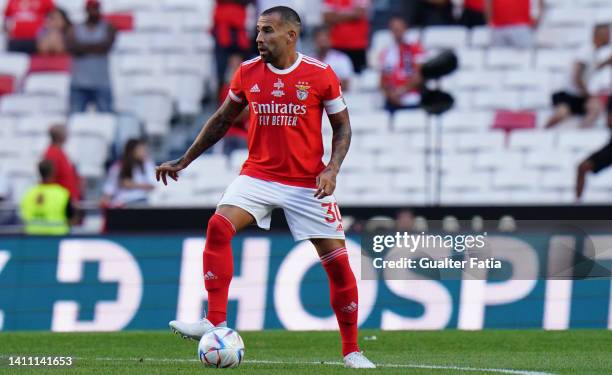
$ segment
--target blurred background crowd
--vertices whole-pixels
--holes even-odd
[[[241,62],[255,55],[254,31],[258,13],[270,7],[282,4],[296,9],[304,21],[299,50],[331,65],[342,82],[354,132],[353,144],[339,178],[336,196],[342,206],[525,205],[589,203],[606,204],[612,197],[612,174],[603,171],[612,161],[612,146],[607,128],[612,125],[610,28],[612,5],[608,0],[292,0],[285,1],[167,0],[0,0],[2,11],[0,49],[0,225],[13,226],[23,222],[28,233],[67,233],[72,225],[97,232],[103,226],[103,209],[122,207],[213,207],[248,155],[246,148],[247,124],[244,117],[235,123],[221,142],[187,169],[180,184],[157,186],[154,177],[154,163],[180,156],[203,124],[227,94],[230,77]],[[458,56],[459,69],[438,81],[429,81],[422,74],[420,66],[446,49]],[[440,88],[454,97],[453,107],[437,117],[423,110],[421,101],[424,88]],[[324,133],[328,147],[331,131],[324,118]],[[436,125],[440,130],[437,137],[429,130]]]

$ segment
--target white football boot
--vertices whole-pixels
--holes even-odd
[[[344,361],[345,367],[350,368],[376,368],[375,364],[368,359],[360,352],[353,352],[348,354],[344,357]]]
[[[199,321],[191,323],[187,323],[174,320],[169,322],[169,326],[174,333],[178,334],[184,338],[199,341],[202,336],[209,330],[215,327],[208,319],[204,318]],[[223,322],[219,324],[218,323],[217,327],[225,327],[227,326],[226,322]]]

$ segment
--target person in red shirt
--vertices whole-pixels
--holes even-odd
[[[54,5],[53,0],[9,0],[4,11],[4,28],[8,35],[8,50],[14,52],[22,52],[32,54],[36,52],[36,40],[37,34],[44,22],[46,15],[54,9]]]
[[[75,168],[64,151],[63,147],[67,139],[67,130],[65,126],[59,124],[51,126],[49,133],[51,140],[50,145],[44,154],[43,159],[48,160],[52,162],[56,173],[54,182],[66,188],[70,193],[71,202],[78,202],[81,198],[81,180]]]
[[[247,10],[247,6],[254,1],[251,0],[217,0],[215,6],[213,16],[213,27],[211,31],[215,41],[215,48],[214,52],[216,65],[217,77],[225,77],[228,61],[231,55],[237,53],[246,54],[249,49],[250,42],[248,34],[246,30]],[[219,94],[223,83],[221,80],[218,89]]]
[[[367,59],[366,52],[368,47],[369,25],[367,14],[368,4],[368,0],[325,0],[323,4],[323,18],[326,26],[330,28],[332,47],[333,48],[347,54],[350,58],[353,64],[355,70],[358,74],[367,66]]]
[[[534,42],[533,27],[537,26],[544,10],[544,0],[538,0],[539,12],[536,19],[532,19],[531,12],[531,2],[536,0],[485,0],[485,11],[487,19],[492,28],[491,35],[491,43],[495,46],[526,48],[530,48]]]
[[[485,10],[485,0],[464,0],[463,9],[459,22],[461,24],[469,28],[486,25]]]
[[[394,44],[386,49],[381,53],[381,58],[380,65],[382,68],[380,85],[386,99],[385,108],[391,112],[393,112],[398,109],[406,109],[419,107],[420,101],[420,88],[423,82],[420,71],[420,67],[423,61],[424,53],[422,46],[418,43],[409,43],[405,41],[407,26],[403,18],[395,16],[389,20],[389,28],[394,38]]]
[[[295,51],[302,24],[300,18],[292,8],[277,6],[264,11],[258,20],[256,40],[259,56],[243,62],[235,74],[230,86],[229,97],[204,126],[192,145],[181,158],[164,163],[157,168],[157,177],[166,185],[168,176],[177,181],[178,173],[223,137],[230,125],[245,107],[249,106],[248,155],[240,174],[226,190],[218,205],[216,213],[209,220],[203,257],[203,271],[205,287],[208,294],[208,312],[205,319],[192,323],[173,321],[169,323],[172,330],[185,337],[198,339],[212,327],[226,324],[229,286],[233,275],[233,266],[231,241],[236,232],[253,223],[268,230],[272,209],[279,207],[283,209],[295,240],[310,240],[316,249],[329,280],[331,304],[339,325],[345,366],[363,368],[376,367],[360,352],[357,340],[358,293],[356,279],[350,267],[343,226],[337,202],[333,195],[336,185],[336,177],[350,145],[351,131],[349,117],[338,79],[329,65]],[[323,164],[322,114],[325,109],[333,129],[332,152],[328,164]]]

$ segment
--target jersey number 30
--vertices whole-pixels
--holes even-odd
[[[323,203],[320,205],[324,208],[327,208],[325,220],[330,223],[332,223],[336,221],[342,221],[342,219],[338,208],[338,204],[336,203]]]

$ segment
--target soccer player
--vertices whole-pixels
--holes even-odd
[[[169,323],[171,329],[184,337],[198,339],[208,330],[218,325],[225,326],[229,287],[233,272],[231,241],[236,232],[253,223],[264,229],[269,229],[272,209],[282,207],[295,240],[310,240],[316,249],[329,279],[331,304],[339,325],[345,366],[353,368],[372,368],[376,367],[359,351],[357,331],[358,295],[356,279],[350,267],[340,213],[334,195],[336,178],[350,145],[351,131],[348,112],[342,94],[339,81],[330,66],[295,51],[301,27],[300,16],[291,8],[280,6],[265,10],[258,19],[256,40],[259,56],[242,63],[232,79],[228,98],[206,123],[191,146],[181,158],[164,163],[157,168],[156,177],[166,185],[168,176],[176,181],[179,177],[178,173],[224,136],[228,128],[248,104],[249,110],[248,144],[249,156],[239,175],[225,191],[214,215],[209,219],[203,258],[203,269],[205,288],[208,294],[208,312],[206,318],[194,323],[173,321]],[[327,112],[333,131],[331,159],[327,165],[322,163],[323,149],[321,127],[323,108]]]

